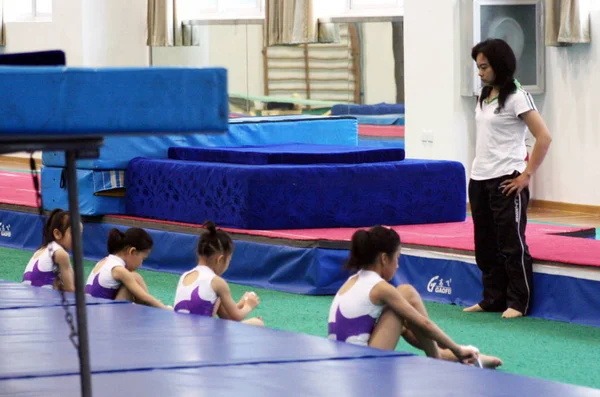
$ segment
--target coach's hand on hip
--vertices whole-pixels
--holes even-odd
[[[516,191],[516,194],[520,194],[520,192],[528,186],[530,181],[530,176],[528,173],[524,173],[515,178],[504,181],[502,183],[500,186],[503,190],[502,189],[503,194],[508,196]]]

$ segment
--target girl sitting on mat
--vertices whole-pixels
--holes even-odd
[[[142,264],[143,260],[147,258],[153,246],[153,241],[150,235],[144,230],[140,228],[130,228],[124,233],[113,227],[109,233],[107,245],[109,255],[97,263],[87,279],[86,293],[94,297],[115,300],[127,300],[137,303],[159,308],[172,309],[170,306],[166,306],[159,300],[149,294],[147,286],[140,274],[135,272]]]
[[[71,266],[69,254],[66,251],[72,249],[72,241],[69,212],[55,209],[50,214],[44,226],[43,231],[42,245],[34,254],[26,266],[23,277],[22,282],[29,285],[73,292],[75,291],[73,270]]]
[[[260,317],[244,320],[248,315],[260,302],[259,296],[252,292],[247,292],[237,304],[232,297],[229,285],[221,276],[228,268],[233,254],[233,242],[229,235],[216,227],[212,221],[208,221],[203,225],[208,229],[200,238],[197,247],[198,263],[195,268],[183,274],[178,283],[175,300],[174,311],[182,313],[188,313],[211,317],[218,315],[220,318],[234,320],[254,325],[265,326]]]
[[[354,233],[351,243],[351,250],[347,268],[358,272],[344,283],[334,298],[329,312],[328,329],[329,338],[335,340],[389,350],[395,350],[401,335],[409,343],[425,352],[427,356],[492,368],[500,366],[503,362],[498,358],[479,354],[477,349],[471,346],[459,346],[429,319],[424,305],[418,292],[410,285],[402,285],[397,288],[388,283],[397,271],[401,246],[400,237],[393,229],[377,226],[367,230],[359,230]]]

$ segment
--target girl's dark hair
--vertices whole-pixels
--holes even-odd
[[[401,244],[400,237],[397,232],[389,228],[380,226],[376,226],[368,230],[358,230],[352,235],[350,257],[346,265],[346,269],[356,271],[365,268],[373,264],[382,252],[392,257]]]
[[[216,228],[216,225],[211,221],[206,221],[203,226],[207,229],[207,232],[203,233],[198,243],[197,250],[197,254],[200,256],[209,257],[218,252],[226,254],[229,254],[233,252],[233,242],[230,236],[222,230]]]
[[[500,39],[487,39],[474,46],[471,53],[472,58],[475,62],[479,53],[483,54],[487,59],[489,64],[493,70],[495,75],[495,80],[493,85],[499,88],[498,103],[498,111],[503,108],[509,95],[513,93],[517,88],[514,78],[517,64],[515,54],[509,45],[504,41]],[[492,87],[486,85],[482,90],[479,100],[480,107],[482,107],[483,101],[489,97]]]
[[[115,228],[111,229],[109,232],[107,243],[107,249],[109,254],[115,254],[128,247],[132,247],[139,251],[144,251],[152,249],[153,245],[153,239],[143,228],[135,228],[130,228],[123,232]]]
[[[54,209],[49,215],[43,228],[42,247],[44,247],[55,240],[53,232],[56,229],[64,235],[70,226],[70,215],[68,211],[64,211],[60,209]]]

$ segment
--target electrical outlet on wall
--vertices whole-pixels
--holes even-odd
[[[433,134],[433,130],[429,129],[423,129],[422,132],[422,143],[431,144],[433,143],[434,138]]]

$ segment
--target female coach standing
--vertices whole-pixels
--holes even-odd
[[[551,140],[550,134],[531,97],[514,78],[516,67],[516,58],[511,48],[504,40],[488,39],[476,45],[472,50],[472,58],[476,62],[483,85],[476,108],[476,152],[469,183],[469,197],[474,225],[476,263],[482,272],[483,298],[479,303],[463,310],[467,312],[503,312],[502,317],[513,318],[527,315],[532,297],[532,261],[525,239],[530,179],[541,164],[548,150]],[[527,128],[537,140],[528,163],[525,141]]]

